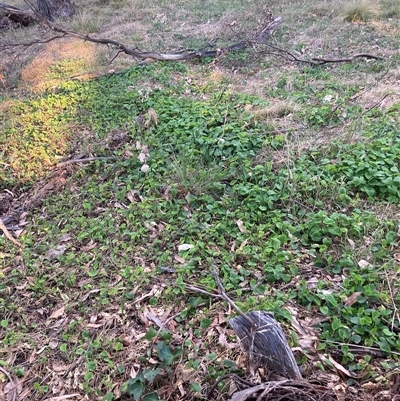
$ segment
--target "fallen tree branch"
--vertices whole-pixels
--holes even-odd
[[[225,299],[220,295],[211,293],[203,289],[196,286],[191,285],[186,283],[184,283],[185,287],[186,290],[191,291],[197,293],[201,293],[201,294],[216,298],[223,299]]]
[[[232,52],[239,51],[258,44],[265,45],[289,57],[291,61],[305,63],[312,65],[321,65],[329,63],[337,63],[350,62],[357,58],[365,58],[370,59],[383,60],[384,58],[376,55],[365,53],[361,53],[351,56],[343,58],[315,57],[311,59],[306,59],[300,58],[291,52],[276,46],[266,43],[271,36],[279,27],[283,19],[278,16],[268,23],[261,31],[249,38],[225,47],[215,49],[207,50],[211,45],[199,50],[189,49],[173,53],[164,53],[149,51],[142,51],[138,47],[132,48],[122,43],[112,39],[94,37],[89,35],[71,31],[56,25],[44,17],[30,0],[24,0],[34,14],[24,12],[27,14],[32,15],[38,20],[46,24],[51,30],[60,34],[46,40],[37,40],[27,43],[15,43],[6,45],[6,47],[25,46],[30,46],[34,44],[46,43],[59,38],[67,36],[81,39],[85,41],[112,46],[117,49],[116,55],[112,58],[112,62],[121,52],[140,60],[145,61],[149,60],[170,61],[179,61],[206,58],[208,57],[213,58]]]
[[[287,50],[286,50],[274,45],[268,44],[267,46],[279,52],[281,52],[291,57],[291,61],[301,62],[310,64],[314,64],[316,63],[309,60],[299,58],[295,55]]]
[[[76,33],[57,26],[52,23],[47,21],[49,27],[56,32],[81,39],[90,42],[115,46],[119,51],[140,60],[153,59],[163,61],[178,61],[196,59],[210,57],[215,57],[222,54],[242,50],[254,44],[262,44],[274,33],[281,23],[281,17],[276,17],[273,21],[268,24],[264,29],[252,38],[234,44],[220,49],[191,51],[187,51],[172,53],[163,53],[148,51],[143,51],[138,48],[130,48],[122,43],[108,38],[97,38],[87,35]]]
[[[150,51],[141,51],[138,47],[132,48],[122,43],[112,39],[94,37],[90,35],[74,32],[56,25],[45,18],[38,10],[30,0],[24,0],[26,4],[30,7],[36,18],[44,23],[53,31],[66,36],[78,38],[90,42],[99,44],[110,45],[117,48],[117,54],[114,58],[121,52],[140,60],[152,59],[162,61],[179,61],[206,58],[209,57],[214,58],[220,55],[245,49],[256,44],[264,44],[268,39],[278,28],[282,21],[282,17],[276,17],[271,21],[259,32],[250,38],[241,41],[225,47],[209,50],[202,49],[198,50],[191,49],[173,53],[162,53]],[[59,35],[44,41],[37,40],[27,43],[15,43],[7,45],[8,47],[17,46],[28,46],[34,44],[47,42],[59,38]]]

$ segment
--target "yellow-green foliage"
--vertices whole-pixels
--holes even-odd
[[[0,175],[1,180],[11,182],[15,180],[21,183],[30,181],[40,176],[57,161],[57,156],[62,156],[67,149],[70,132],[66,117],[74,108],[73,100],[66,96],[50,96],[28,102],[17,102],[10,106],[3,116],[7,122],[3,129],[3,134],[0,139],[3,143],[2,156],[4,167],[3,171]]]

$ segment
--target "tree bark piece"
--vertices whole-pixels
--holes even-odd
[[[244,316],[239,316],[230,320],[229,323],[238,337],[242,346],[249,356],[249,363],[252,370],[255,370],[260,367],[265,367],[269,370],[291,379],[301,379],[302,377],[292,352],[288,344],[283,331],[280,325],[274,318],[273,313],[262,311],[251,311]]]
[[[75,13],[75,5],[73,0],[37,0],[37,3],[39,12],[46,20],[53,21],[58,18],[68,18],[72,17]]]
[[[18,24],[23,26],[27,26],[37,22],[37,20],[33,13],[4,3],[0,3],[0,21],[5,20],[7,20],[12,23]],[[7,25],[3,21],[2,26]]]

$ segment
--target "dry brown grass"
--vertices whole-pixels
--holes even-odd
[[[275,170],[279,170],[283,166],[287,166],[292,160],[300,157],[301,155],[306,154],[312,150],[320,149],[325,147],[334,140],[341,138],[345,141],[348,135],[342,128],[319,130],[319,132],[314,131],[298,125],[296,126],[292,126],[291,129],[287,131],[283,130],[279,133],[279,129],[271,135],[281,135],[284,139],[284,146],[280,149],[272,149],[271,147],[267,147],[260,150],[255,159],[253,164],[263,164],[267,162],[270,162]]]
[[[400,101],[400,82],[389,83],[381,82],[375,87],[361,94],[361,96],[357,98],[357,103],[362,106],[365,110],[369,109],[373,107],[384,110],[389,108]]]
[[[279,119],[291,116],[294,113],[299,112],[300,106],[289,100],[276,100],[270,105],[253,111],[254,119],[257,122],[268,122],[277,118]]]
[[[172,3],[166,1],[116,0],[101,2],[77,0],[78,12],[72,21],[63,24],[83,33],[89,33],[113,39],[143,50],[171,51],[188,47],[201,47],[215,39],[217,46],[222,43],[229,43],[255,32],[261,26],[267,15],[267,8],[261,0],[256,0],[252,6],[240,2],[232,4],[225,0],[214,2],[208,0],[204,2],[184,0]],[[289,51],[300,44],[306,56],[323,55],[352,52],[345,49],[349,29],[353,29],[351,37],[370,46],[370,37],[358,26],[351,27],[340,19],[341,11],[347,2],[322,2],[318,0],[310,0],[295,3],[285,2],[271,5],[272,13],[283,17],[283,29],[277,32],[277,38],[285,31],[284,43]],[[242,76],[239,81],[231,73],[231,79],[234,86],[257,94],[263,91],[265,80],[273,81],[279,76],[282,60],[277,59],[272,61],[277,65],[275,73],[266,78],[262,71],[255,71],[248,75],[245,83]],[[17,42],[31,39],[33,37],[45,37],[52,34],[36,28],[30,28],[6,34],[5,38]],[[99,56],[97,65],[92,67],[103,73],[111,67],[106,64],[116,55],[115,50],[97,45],[96,50]],[[22,53],[17,63],[13,63],[13,68],[29,63],[40,48],[36,47]],[[135,61],[130,57],[121,55],[113,62],[112,69],[124,69]],[[382,24],[382,34],[386,34],[388,29],[394,29],[392,23],[376,20],[367,22],[378,29]],[[7,63],[7,57],[0,62],[9,71],[11,62]],[[258,60],[263,57],[268,63],[272,57],[259,55]],[[17,73],[13,71],[12,86],[17,79]],[[223,69],[229,75],[230,64]],[[315,21],[310,24],[310,17]]]
[[[33,59],[21,72],[21,84],[35,91],[42,90],[55,84],[64,77],[60,76],[55,76],[51,74],[51,68],[62,60],[68,60],[70,63],[70,71],[72,75],[79,75],[89,72],[95,65],[97,57],[96,52],[96,48],[94,44],[71,38],[48,42],[42,49]]]

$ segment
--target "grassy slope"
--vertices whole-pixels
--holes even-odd
[[[400,140],[398,90],[399,68],[397,23],[382,14],[365,24],[342,23],[339,10],[329,3],[299,2],[294,10],[282,1],[272,12],[284,16],[283,28],[276,35],[276,45],[301,53],[303,57],[375,52],[387,60],[313,67],[285,62],[265,52],[229,55],[216,66],[201,64],[159,64],[131,67],[122,74],[93,80],[66,80],[71,76],[93,70],[93,54],[85,60],[70,42],[65,45],[72,53],[62,61],[56,48],[44,48],[48,68],[25,69],[20,86],[34,85],[36,92],[21,98],[4,94],[1,143],[6,169],[1,173],[2,187],[12,189],[43,176],[64,153],[120,157],[116,162],[97,161],[87,166],[72,167],[63,190],[46,198],[42,206],[27,216],[28,224],[20,239],[25,248],[17,251],[11,243],[0,237],[2,272],[0,300],[2,354],[0,363],[21,379],[25,400],[75,393],[94,399],[114,399],[126,391],[126,380],[131,377],[129,392],[158,391],[160,399],[198,399],[221,374],[246,371],[239,349],[231,350],[225,344],[236,340],[226,321],[232,316],[224,303],[192,291],[188,284],[216,293],[216,284],[210,272],[211,259],[215,261],[227,291],[243,310],[272,309],[295,345],[304,350],[296,355],[300,364],[322,381],[324,371],[333,368],[315,356],[335,352],[335,360],[379,390],[391,385],[390,372],[381,383],[377,377],[395,362],[400,352],[398,306],[400,185],[399,178]],[[96,7],[96,14],[104,36],[117,32],[125,41],[132,40],[133,23],[139,47],[151,49],[193,46],[214,35],[228,39],[228,28],[218,34],[219,25],[243,18],[243,31],[262,14],[258,6],[251,10],[242,2],[184,2],[174,5],[146,2],[119,2]],[[374,361],[354,346],[371,347],[387,352],[387,357]],[[94,30],[93,17],[88,28],[84,6],[74,23],[81,29]],[[155,336],[153,314],[166,326]],[[306,330],[301,332],[291,321],[293,316]],[[194,245],[190,249],[178,251],[181,244]],[[174,17],[178,14],[188,23],[183,24]]]

